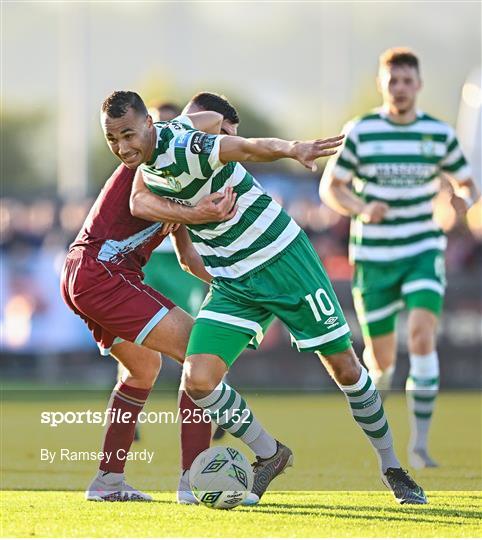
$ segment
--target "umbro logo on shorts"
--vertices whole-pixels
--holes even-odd
[[[324,323],[328,328],[331,328],[337,324],[338,324],[338,317],[336,316],[331,316],[333,317],[329,317]]]

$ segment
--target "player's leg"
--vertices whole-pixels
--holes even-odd
[[[394,450],[393,440],[389,424],[384,412],[382,401],[374,384],[365,368],[359,362],[352,348],[339,353],[327,354],[321,350],[318,354],[324,365],[346,397],[354,419],[360,427],[377,454],[382,475],[382,481],[393,493],[397,501],[401,504],[426,504],[427,500],[424,492],[402,468]]]
[[[125,483],[124,474],[127,453],[132,445],[138,416],[142,410],[156,379],[162,364],[161,355],[144,347],[125,341],[112,346],[111,354],[123,367],[123,374],[112,392],[108,407],[112,414],[104,435],[103,450],[104,457],[99,465],[99,471],[86,492],[87,500],[110,501],[121,501],[125,500],[148,501],[153,500],[150,496],[141,492]]]
[[[409,411],[411,430],[409,446],[409,461],[413,468],[436,467],[437,463],[431,458],[428,452],[428,436],[435,404],[439,388],[439,364],[437,352],[435,348],[435,335],[437,323],[437,317],[432,313],[424,309],[416,308],[409,311],[409,340],[410,370],[406,385],[407,404]]]
[[[227,432],[243,441],[258,457],[254,470],[255,474],[253,492],[257,497],[255,502],[263,495],[272,479],[292,463],[292,454],[289,449],[274,439],[260,424],[244,399],[237,391],[222,380],[228,369],[250,342],[259,344],[265,331],[272,319],[271,315],[263,308],[242,304],[243,292],[243,284],[233,283],[212,288],[210,299],[203,307],[194,325],[191,335],[183,371],[183,384],[195,403],[208,411],[212,419]],[[236,302],[232,302],[233,293],[240,299]]]
[[[363,353],[363,360],[374,383],[380,394],[383,401],[391,388],[393,376],[395,369],[397,339],[395,331],[387,334],[379,336],[373,336],[363,335],[365,347]]]
[[[388,422],[384,412],[383,405],[375,385],[365,368],[361,365],[352,348],[351,347],[343,351],[332,353],[321,348],[317,354],[330,375],[345,395],[354,419],[363,431],[378,456],[381,472],[385,473],[388,468],[400,468],[400,463],[395,454],[392,437]]]
[[[188,477],[188,472],[194,460],[198,454],[210,446],[211,432],[211,423],[208,418],[204,417],[202,409],[196,405],[186,392],[181,382],[178,403],[181,421],[181,472],[177,495],[177,501],[182,504],[196,504],[197,502],[190,489]],[[149,332],[143,341],[143,345],[154,350],[160,350],[182,363],[186,355],[187,346],[193,323],[193,318],[180,308],[176,307],[171,309],[168,315]],[[200,420],[193,422],[193,417]]]
[[[346,397],[353,417],[362,430],[378,456],[383,479],[387,482],[399,502],[426,503],[425,496],[417,493],[418,488],[402,469],[394,451],[391,433],[379,394],[366,369],[362,367],[351,346],[351,335],[342,310],[330,281],[316,253],[307,239],[302,236],[302,241],[288,252],[286,256],[267,268],[264,276],[253,277],[253,281],[258,281],[258,289],[269,292],[271,287],[281,287],[281,292],[268,303],[274,312],[289,328],[294,343],[299,350],[316,352],[330,374]],[[304,275],[301,284],[298,275]],[[264,279],[263,287],[260,280]],[[293,311],[292,306],[298,307]]]
[[[123,365],[119,362],[117,366],[117,378],[116,380],[118,384],[122,379],[124,375],[125,371],[125,369]],[[139,441],[140,439],[140,428],[138,424],[136,424],[134,436],[134,441]]]
[[[215,429],[212,435],[212,440],[215,441],[219,441],[226,436],[226,432],[224,429],[217,425],[215,425]],[[227,373],[223,378],[223,382],[229,384],[228,375]]]
[[[409,311],[408,326],[408,343],[410,363],[410,370],[406,385],[407,399],[411,428],[411,434],[409,446],[409,461],[414,468],[433,467],[438,466],[428,453],[428,436],[439,386],[439,363],[436,347],[436,332],[438,319],[442,310],[445,281],[444,274],[444,263],[442,254],[429,252],[421,255],[418,259],[416,268],[410,273],[402,287],[402,292]]]
[[[114,342],[120,340],[117,336],[133,345],[143,345],[152,350],[164,353],[179,361],[183,361],[192,324],[192,318],[159,293],[141,282],[139,276],[132,273],[127,275],[106,269],[94,259],[87,259],[75,274],[75,282],[70,284],[68,295],[77,312],[82,313],[91,328],[103,355],[108,354]],[[183,467],[188,468],[197,454],[209,446],[211,422],[181,422],[182,457]],[[198,409],[187,396],[181,396],[181,417],[184,421],[184,415],[191,417],[194,412],[199,413]],[[104,328],[109,328],[109,333]]]
[[[397,340],[396,335],[396,320],[398,312],[403,308],[400,286],[401,284],[400,269],[396,267],[389,267],[377,265],[372,263],[356,263],[352,291],[355,308],[362,332],[365,348],[363,352],[363,359],[368,369],[370,376],[377,388],[383,400],[391,388],[393,376],[395,369]]]

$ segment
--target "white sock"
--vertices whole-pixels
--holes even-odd
[[[436,398],[438,393],[439,383],[439,364],[437,352],[434,351],[426,355],[420,355],[410,354],[410,372],[406,382],[406,394],[410,417],[411,432],[410,449],[427,450],[428,435]]]
[[[257,457],[264,459],[272,457],[277,451],[277,444],[273,437],[263,430],[257,438],[249,445]]]

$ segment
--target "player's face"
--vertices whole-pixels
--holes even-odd
[[[416,105],[416,98],[418,93],[421,88],[421,80],[417,69],[411,66],[405,65],[400,66],[391,66],[383,67],[380,71],[378,79],[379,90],[381,91],[384,105],[397,114],[403,114],[414,109]]]
[[[134,169],[143,163],[149,160],[153,151],[155,142],[155,133],[153,130],[152,118],[148,115],[143,115],[138,113],[130,107],[123,116],[118,118],[112,118],[102,113],[101,120],[104,133],[107,143],[111,151],[130,169]]]

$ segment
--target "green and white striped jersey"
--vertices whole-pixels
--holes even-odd
[[[232,186],[237,194],[238,211],[232,219],[226,222],[187,226],[193,245],[202,258],[207,271],[213,276],[231,279],[238,279],[258,270],[278,258],[298,235],[301,229],[278,203],[265,193],[257,181],[238,163],[231,162],[223,165],[219,158],[219,147],[222,136],[207,134],[194,129],[188,117],[180,116],[173,121],[156,123],[157,145],[151,160],[142,166],[145,183],[152,192],[185,205],[195,206],[202,197],[215,192],[223,192],[227,186]]]
[[[444,171],[457,180],[467,179],[471,173],[453,130],[449,125],[419,111],[416,121],[406,125],[396,124],[389,120],[383,110],[377,109],[370,114],[352,121],[345,126],[346,141],[342,152],[329,161],[325,174],[332,175],[348,183],[353,181],[353,191],[365,201],[384,201],[390,208],[381,224],[365,224],[357,217],[352,218],[350,240],[350,260],[355,261],[390,262],[415,256],[429,250],[445,250],[446,237],[433,220],[432,198],[439,192],[439,174]]]

